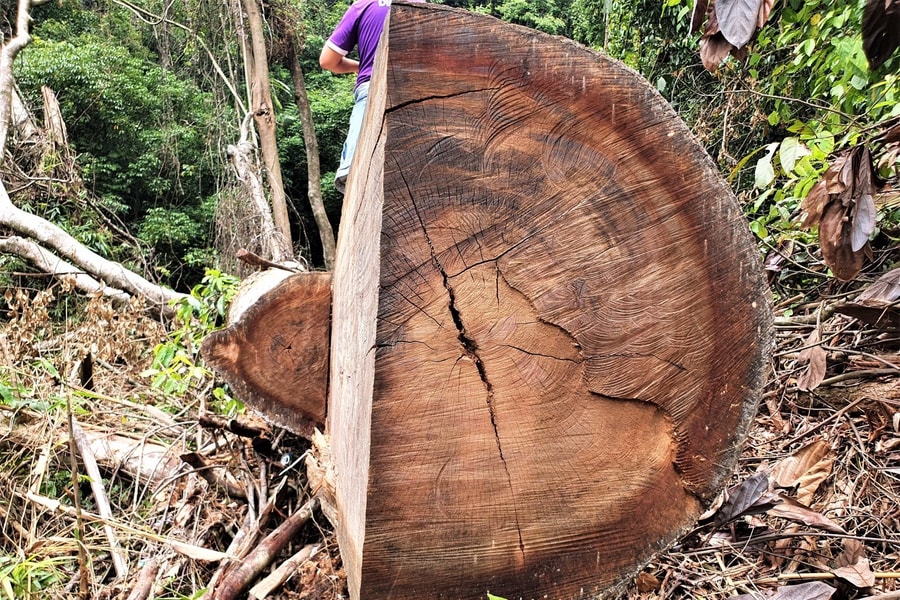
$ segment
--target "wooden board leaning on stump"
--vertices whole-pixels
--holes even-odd
[[[333,283],[327,423],[336,474],[336,529],[353,599],[483,599],[487,591],[508,598],[589,598],[601,595],[634,574],[651,556],[688,529],[730,475],[761,392],[771,324],[767,292],[756,249],[736,200],[690,132],[657,93],[630,68],[565,40],[444,6],[394,4],[372,81],[368,110],[343,211]],[[279,371],[264,374],[268,382],[293,381],[296,375]],[[306,275],[294,275],[292,284],[303,288]],[[254,404],[273,415],[270,400]]]

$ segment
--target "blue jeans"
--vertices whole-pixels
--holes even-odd
[[[361,130],[367,103],[369,87],[369,81],[359,85],[354,92],[354,104],[350,119],[348,133],[343,148],[339,167],[335,174],[335,187],[340,193],[344,193],[346,182]]]

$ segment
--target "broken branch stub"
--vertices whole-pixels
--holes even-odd
[[[571,42],[445,6],[394,4],[383,40],[343,212],[334,278],[328,418],[336,476],[336,529],[353,599],[483,598],[486,591],[508,598],[579,598],[599,596],[621,583],[692,524],[730,475],[759,397],[773,320],[760,260],[738,203],[690,132],[653,88],[627,67]]]

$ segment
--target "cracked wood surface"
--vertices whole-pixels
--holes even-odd
[[[337,471],[338,537],[353,599],[484,598],[487,591],[511,598],[594,598],[621,582],[689,526],[723,485],[735,462],[761,387],[771,319],[759,258],[736,200],[685,126],[649,85],[626,67],[569,42],[447,7],[394,4],[373,80],[366,120],[344,206],[335,273],[329,427]]]

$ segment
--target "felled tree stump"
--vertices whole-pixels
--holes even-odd
[[[353,599],[484,598],[487,591],[508,598],[592,598],[630,576],[655,552],[687,529],[729,476],[760,394],[771,319],[759,257],[738,204],[705,153],[663,99],[633,71],[574,43],[467,12],[437,6],[396,4],[392,11],[372,85],[366,121],[342,217],[333,288],[332,353],[328,421],[337,473],[338,537]]]
[[[374,72],[364,128],[348,183],[332,284],[332,320],[326,425],[336,474],[336,529],[352,598],[365,600],[484,599],[487,592],[507,598],[594,598],[612,590],[690,526],[727,480],[758,402],[771,338],[771,311],[760,258],[736,200],[690,132],[653,88],[627,66],[568,41],[440,5],[394,4]],[[263,380],[279,383],[288,395],[303,365],[266,362]],[[301,409],[321,421],[321,411],[313,405]]]

